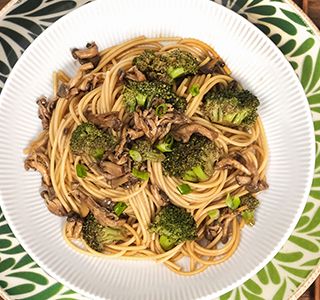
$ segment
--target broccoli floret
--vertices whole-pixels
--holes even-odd
[[[170,176],[179,177],[187,181],[196,182],[200,180],[205,180],[213,174],[214,168],[214,164],[219,157],[219,151],[212,141],[201,135],[193,134],[188,143],[174,142],[171,152],[166,152],[166,157],[162,164],[165,174]]]
[[[125,240],[126,236],[126,232],[124,228],[120,228],[107,227],[99,224],[92,213],[89,213],[85,219],[83,224],[82,231],[82,236],[85,242],[93,249],[99,252],[103,250],[105,245],[111,244],[121,240]]]
[[[247,206],[247,210],[246,208],[241,214],[242,217],[246,224],[253,226],[255,223],[255,210],[259,205],[259,200],[254,197],[250,194],[243,196],[240,198],[241,202],[241,206]]]
[[[138,162],[149,161],[153,161],[158,162],[164,160],[165,158],[164,154],[159,151],[156,149],[154,149],[150,141],[146,139],[137,139],[133,144],[131,150],[136,151],[140,154],[141,158],[136,161]]]
[[[259,205],[259,200],[255,198],[255,197],[250,194],[246,194],[248,195],[243,196],[240,198],[241,202],[241,206],[247,206],[248,208],[248,209],[252,210],[256,209]]]
[[[196,223],[191,214],[184,209],[171,204],[161,209],[161,210],[155,217],[153,222],[150,227],[150,231],[158,233],[160,236],[160,244],[164,250],[168,250],[172,248],[182,242],[189,240],[194,240],[197,236],[196,232],[197,228]]]
[[[176,99],[169,99],[167,102],[167,103],[172,104],[175,109],[179,112],[185,112],[185,111],[187,107],[187,102],[185,98],[179,97],[174,98]]]
[[[186,104],[186,99],[177,96],[173,91],[171,86],[162,82],[158,81],[151,81],[153,82],[145,81],[140,82],[128,80],[125,84],[123,95],[124,103],[128,111],[131,112],[135,111],[137,105],[142,108],[148,107],[146,108],[152,107],[152,103],[154,99],[162,99],[167,103],[172,104],[175,109],[180,112],[185,111],[187,103]]]
[[[82,123],[73,131],[70,143],[70,147],[73,153],[80,155],[83,154],[87,154],[92,156],[97,159],[101,159],[106,150],[113,150],[116,144],[116,140],[111,133],[105,132],[97,128],[94,124],[90,123]]]
[[[199,63],[195,57],[191,53],[177,49],[178,50],[174,50],[158,54],[151,50],[146,50],[140,55],[134,58],[133,63],[142,72],[146,75],[149,80],[159,80],[169,84],[173,84],[175,79],[182,76],[198,74]]]
[[[143,51],[143,53],[133,59],[133,65],[136,65],[139,70],[144,73],[146,73],[149,69],[156,57],[155,51],[148,49],[147,49]]]
[[[218,123],[231,126],[249,126],[253,124],[256,120],[258,115],[257,110],[260,103],[256,96],[247,90],[240,90],[236,88],[234,84],[230,84],[227,88],[221,90],[217,90],[213,89],[206,94],[204,98],[203,113],[208,117],[211,122]]]

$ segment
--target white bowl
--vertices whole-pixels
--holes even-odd
[[[249,22],[225,8],[207,0],[162,1],[138,0],[114,0],[104,1],[100,0],[86,5],[62,18],[42,34],[25,52],[14,68],[1,94],[0,107],[0,164],[1,206],[14,233],[22,245],[37,263],[51,275],[74,290],[91,298],[116,299],[211,299],[239,285],[256,273],[274,256],[290,235],[304,207],[311,183],[314,159],[314,138],[311,116],[303,90],[292,68],[273,43]],[[88,41],[96,41],[101,49],[143,34],[150,37],[159,36],[177,36],[198,38],[212,45],[223,58],[232,71],[232,76],[261,99],[260,113],[265,127],[270,153],[267,177],[271,188],[260,195],[262,204],[258,211],[256,225],[252,228],[247,227],[242,231],[240,245],[234,255],[227,261],[193,277],[184,277],[176,275],[163,266],[152,262],[103,259],[77,254],[64,243],[61,232],[62,220],[50,214],[39,195],[40,177],[37,173],[24,171],[22,151],[40,130],[40,121],[37,116],[36,98],[42,95],[52,95],[52,71],[62,69],[74,74],[76,67],[70,55],[70,48],[83,46]]]

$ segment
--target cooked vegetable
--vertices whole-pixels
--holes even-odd
[[[156,108],[156,115],[160,117],[164,115],[168,110],[168,105],[165,103],[163,103],[159,105]]]
[[[95,68],[98,64],[100,60],[100,57],[98,48],[94,41],[91,43],[87,43],[85,49],[79,49],[75,48],[71,51],[73,58],[78,60],[80,64],[92,63]]]
[[[77,164],[76,166],[76,170],[77,176],[81,178],[85,178],[87,175],[87,170],[86,166],[81,164]]]
[[[249,210],[253,210],[257,208],[258,207],[260,203],[258,199],[257,199],[253,196],[251,194],[247,194],[247,195],[241,197],[241,206],[247,206]]]
[[[73,153],[78,154],[76,155],[87,154],[92,156],[96,159],[101,159],[103,155],[106,151],[109,151],[114,149],[116,145],[116,140],[111,133],[105,132],[97,128],[94,124],[88,123],[82,123],[73,131],[70,143],[70,147]]]
[[[93,215],[97,222],[102,225],[108,227],[120,227],[124,225],[125,224],[125,220],[120,218],[107,208],[103,206],[90,196],[83,193],[83,189],[79,186],[78,188],[74,190],[73,194],[77,195],[78,199],[81,199],[81,203],[85,205],[90,211]]]
[[[246,210],[242,212],[241,215],[246,224],[252,226],[255,224],[255,213],[254,215],[255,211],[253,210]]]
[[[129,112],[135,112],[137,105],[141,108],[152,107],[154,101],[160,99],[169,104],[172,104],[175,109],[182,112],[186,109],[186,100],[183,98],[177,96],[173,91],[171,86],[162,82],[158,81],[151,81],[153,82],[145,81],[138,82],[129,80],[125,82],[125,87],[123,91],[123,97],[126,108]]]
[[[166,157],[162,164],[165,174],[170,176],[179,177],[187,181],[195,182],[208,179],[213,173],[214,169],[214,164],[219,156],[219,151],[211,141],[205,137],[194,133],[191,137],[188,143],[173,142],[172,152],[166,153]]]
[[[172,135],[168,134],[170,135],[166,135],[166,137],[156,145],[156,147],[159,151],[164,152],[172,152],[172,147],[174,139],[173,139]]]
[[[220,217],[220,213],[219,209],[216,209],[208,211],[208,215],[212,220],[216,220]]]
[[[241,197],[241,206],[245,206],[248,208],[242,212],[241,215],[246,224],[252,226],[255,224],[255,210],[259,205],[259,200],[250,194],[246,195]]]
[[[146,171],[141,171],[136,168],[133,168],[131,174],[132,172],[132,175],[138,179],[140,179],[146,181],[149,179],[150,174]]]
[[[79,214],[72,212],[71,211],[68,215],[65,225],[65,232],[67,237],[70,238],[75,239],[79,239],[81,236],[82,228],[83,224],[83,220]]]
[[[190,89],[189,92],[191,95],[195,97],[196,96],[200,93],[200,88],[199,84],[193,84]]]
[[[203,111],[205,115],[211,122],[225,124],[225,125],[242,126],[251,126],[256,120],[258,115],[257,113],[257,109],[260,103],[256,96],[247,90],[240,90],[235,87],[234,84],[230,84],[227,88],[219,90],[214,89],[209,92],[205,95],[204,100]]]
[[[187,240],[194,240],[196,237],[196,224],[191,214],[184,209],[171,204],[161,209],[161,211],[156,215],[153,223],[151,224],[150,229],[151,232],[155,232],[160,235],[160,244],[164,250],[168,250],[172,248],[178,244]]]
[[[84,220],[82,231],[82,236],[86,243],[93,249],[99,252],[103,250],[105,245],[111,244],[123,240],[125,240],[126,236],[126,230],[121,227],[117,228],[106,226],[99,224],[91,212]]]
[[[145,74],[149,80],[159,80],[168,84],[172,84],[176,78],[188,75],[196,74],[198,71],[199,63],[195,57],[191,53],[177,49],[163,53],[156,53],[151,50],[146,50],[140,55],[134,58],[133,64],[137,66],[139,70]]]
[[[218,137],[218,133],[216,131],[209,129],[202,125],[195,123],[190,123],[183,125],[179,126],[172,131],[171,130],[171,134],[175,140],[180,141],[184,143],[187,143],[192,135],[197,133],[207,138],[211,141],[213,141]]]
[[[191,191],[192,193],[192,191],[191,187],[187,184],[182,184],[178,186],[177,187],[177,188],[181,195],[182,193],[182,195],[189,194]]]
[[[141,162],[144,161],[153,161],[158,162],[164,160],[165,158],[164,154],[159,151],[158,150],[153,148],[151,143],[149,140],[145,139],[137,139],[133,144],[131,150],[129,151],[135,151],[139,153],[141,157]],[[131,152],[130,156],[133,153]]]
[[[129,154],[132,159],[137,162],[141,162],[142,161],[142,157],[140,153],[138,151],[131,149],[130,151],[129,149]]]
[[[232,196],[229,194],[228,194],[225,201],[226,201],[227,206],[233,210],[237,209],[240,206],[241,202],[240,197],[236,196]]]
[[[116,215],[119,216],[124,212],[127,207],[128,207],[126,203],[122,202],[117,202],[119,203],[116,203],[113,209]]]

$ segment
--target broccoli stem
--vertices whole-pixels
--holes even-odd
[[[176,242],[175,240],[172,240],[167,237],[168,236],[162,235],[161,235],[159,239],[160,246],[161,246],[163,250],[167,251],[171,249],[175,246]]]
[[[241,213],[241,215],[242,217],[245,222],[245,224],[252,226],[255,224],[255,219],[254,210],[246,210]]]
[[[193,171],[200,181],[204,181],[208,179],[208,177],[203,170],[201,166],[197,166],[192,169]]]
[[[170,77],[173,79],[177,78],[185,73],[185,71],[183,67],[173,68],[174,67],[169,67],[167,71]]]
[[[166,136],[164,140],[160,141],[156,146],[157,149],[162,152],[172,152],[173,140],[173,138],[170,134]]]
[[[191,168],[193,169],[188,171],[183,175],[182,179],[188,181],[193,182],[204,181],[208,179],[209,178],[203,170],[201,166],[197,166],[193,168]]]
[[[194,182],[198,182],[198,179],[195,173],[191,170],[188,171],[183,175],[182,179],[186,181]]]
[[[136,97],[136,98],[138,105],[144,107],[145,105],[146,99],[147,101],[147,96],[142,94],[138,94]]]

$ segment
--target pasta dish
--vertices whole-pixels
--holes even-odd
[[[159,261],[179,275],[193,275],[201,272],[210,266],[226,261],[236,250],[240,240],[240,232],[245,225],[255,225],[255,212],[259,204],[257,193],[268,188],[266,180],[266,167],[268,159],[267,145],[263,127],[258,114],[259,99],[232,78],[230,70],[212,47],[199,40],[188,38],[154,38],[138,37],[101,51],[95,42],[88,43],[84,48],[71,50],[72,57],[80,63],[76,75],[71,77],[61,70],[53,73],[53,94],[51,98],[41,97],[37,100],[39,115],[43,129],[25,150],[25,168],[36,170],[42,174],[41,196],[50,212],[65,219],[63,233],[66,243],[76,251],[96,256]]]

